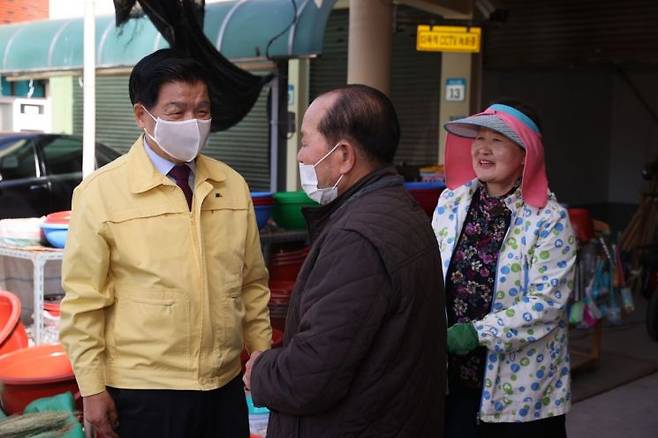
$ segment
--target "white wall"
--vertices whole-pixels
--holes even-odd
[[[86,0],[49,0],[49,15],[51,19],[57,19],[78,17],[82,17],[84,14],[84,7]],[[114,15],[114,5],[112,0],[94,0],[96,15]]]
[[[49,15],[51,19],[56,19],[78,17],[84,16],[84,5],[87,0],[49,0]],[[96,15],[114,15],[114,5],[112,0],[94,0]],[[229,1],[227,0],[206,0],[206,4],[223,1]]]

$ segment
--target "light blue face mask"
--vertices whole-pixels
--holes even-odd
[[[300,180],[302,188],[307,195],[313,200],[322,205],[326,205],[336,199],[338,192],[337,187],[344,175],[341,175],[337,181],[332,187],[322,188],[318,188],[318,179],[315,167],[336,150],[341,143],[337,143],[332,149],[313,165],[304,164],[300,162],[299,167]]]

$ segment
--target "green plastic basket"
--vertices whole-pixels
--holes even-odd
[[[273,217],[276,223],[281,227],[288,230],[303,229],[306,227],[306,222],[301,212],[301,208],[309,206],[317,206],[318,204],[312,200],[302,191],[294,192],[278,192],[274,193],[275,203],[273,213]]]

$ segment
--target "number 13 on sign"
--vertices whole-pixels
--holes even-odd
[[[445,93],[445,101],[464,101],[466,93],[466,80],[463,78],[449,78],[446,80]]]

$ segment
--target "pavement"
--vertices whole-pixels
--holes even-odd
[[[651,340],[646,332],[645,325],[646,300],[642,297],[636,297],[636,310],[626,318],[620,326],[604,326],[601,347],[601,356],[598,366],[591,370],[574,373],[573,386],[574,403],[571,411],[567,416],[567,430],[569,438],[658,438],[658,343]],[[573,345],[583,348],[591,346],[591,335],[587,332],[575,332],[571,336]]]

